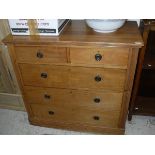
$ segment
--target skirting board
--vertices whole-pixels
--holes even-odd
[[[25,111],[25,109],[22,97],[20,94],[14,94],[0,93],[0,108],[12,109],[16,110],[20,110]]]

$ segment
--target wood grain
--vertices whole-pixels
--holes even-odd
[[[135,68],[137,61],[138,48],[142,46],[143,42],[135,22],[127,22],[124,26],[114,33],[104,34],[95,32],[86,25],[85,21],[75,20],[67,26],[60,36],[56,37],[34,36],[12,36],[10,35],[2,41],[9,46],[10,53],[22,91],[26,107],[28,114],[28,118],[31,124],[72,130],[93,132],[98,133],[123,134],[125,126],[124,126],[127,114]],[[36,59],[36,50],[42,49],[46,59]],[[96,61],[95,54],[99,54],[102,56],[102,60]]]
[[[61,66],[41,65],[21,64],[20,63],[20,68],[24,85],[35,86],[49,87],[66,88],[75,88],[96,89],[100,90],[102,89],[109,90],[122,91],[124,90],[124,86],[126,74],[126,70],[110,69],[93,68],[75,67]],[[98,76],[101,77],[101,81],[97,82],[94,78]],[[47,75],[47,78],[40,77],[43,73]]]
[[[93,48],[70,48],[70,55],[71,63],[74,64],[86,64],[101,65],[105,67],[108,66],[112,68],[114,66],[120,68],[126,69],[127,67],[128,62],[129,50],[128,48],[116,48],[112,47],[114,48],[99,48],[101,49]],[[101,60],[97,61],[95,58],[95,55],[98,54],[102,56]]]
[[[96,109],[100,111],[101,110],[113,110],[117,111],[120,110],[121,105],[122,101],[123,93],[109,92],[104,91],[80,90],[67,89],[49,88],[42,88],[26,86],[24,88],[25,92],[24,94],[28,105],[29,104],[35,104],[46,105],[50,106],[51,105],[55,105],[66,108],[69,107],[83,107],[87,109]],[[95,103],[95,99],[99,99],[101,101],[96,102]]]
[[[2,41],[5,43],[12,43],[17,44],[38,45],[42,44],[43,45],[51,44],[51,43],[55,45],[71,47],[80,46],[91,47],[89,46],[98,47],[112,46],[131,47],[139,47],[143,46],[143,41],[138,30],[137,23],[135,22],[129,22],[131,21],[126,22],[124,26],[117,31],[112,33],[104,34],[98,33],[94,31],[86,25],[85,21],[81,20],[73,20],[69,26],[62,32],[60,36],[56,37],[40,36],[14,36],[10,35]]]
[[[70,87],[75,88],[84,88],[100,90],[107,90],[118,91],[122,91],[124,90],[124,86],[125,80],[126,70],[115,69],[97,68],[91,68],[77,67],[73,67],[75,68],[71,68],[70,83]],[[101,81],[99,81],[97,82],[95,78],[97,77],[101,77]]]
[[[50,105],[51,106],[45,106],[33,104],[30,105],[30,106],[34,115],[34,117],[40,118],[41,119],[50,120],[54,122],[59,122],[76,123],[87,124],[98,126],[117,127],[117,123],[119,118],[119,111],[99,111],[91,110],[87,110],[83,108],[79,107],[74,108],[72,107],[65,109],[62,107]],[[100,119],[98,120],[94,119],[94,117],[98,117]],[[51,112],[52,112],[52,114],[48,114]]]
[[[120,128],[116,128],[101,126],[90,125],[85,123],[85,124],[73,122],[72,123],[60,122],[54,122],[50,120],[31,117],[30,119],[29,117],[29,122],[33,125],[41,126],[44,127],[55,128],[59,128],[72,131],[70,130],[85,132],[90,132],[90,134],[94,134],[94,132],[97,134],[106,134],[117,135],[115,134],[119,135],[124,134],[125,130],[126,129]]]
[[[66,48],[61,47],[47,46],[21,46],[15,46],[15,50],[17,59],[18,62],[33,63],[62,63],[66,63],[67,61],[67,57]]]
[[[20,69],[23,81],[23,84],[28,86],[35,86],[52,87],[65,88],[69,88],[69,72],[70,68],[67,66],[62,66],[44,65],[38,65],[24,64],[20,64]],[[45,74],[48,76],[45,78],[40,75]]]

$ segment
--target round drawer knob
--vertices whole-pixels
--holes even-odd
[[[52,111],[48,111],[49,115],[54,115],[54,112]]]
[[[102,55],[100,54],[96,54],[95,56],[95,60],[98,61],[100,61],[102,59]]]
[[[99,120],[101,118],[98,116],[93,116],[94,121],[95,120]]]
[[[47,73],[41,73],[41,77],[43,78],[47,78]]]
[[[98,82],[100,82],[102,79],[99,75],[95,77],[95,81]]]
[[[94,102],[97,103],[101,102],[100,101],[100,98],[94,98]]]
[[[50,95],[46,94],[44,96],[45,99],[50,99],[52,97]]]
[[[43,58],[43,53],[39,51],[37,53],[37,57],[39,58]]]

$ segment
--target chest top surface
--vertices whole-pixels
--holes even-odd
[[[47,45],[50,44],[70,46],[101,46],[99,47],[106,46],[116,46],[139,47],[143,46],[143,41],[141,36],[136,22],[128,21],[118,30],[116,32],[104,34],[105,33],[99,33],[94,31],[90,28],[87,25],[84,20],[72,20],[66,27],[62,33],[58,36],[17,36],[9,35],[2,41],[6,44],[12,43],[17,44],[36,44],[34,45],[43,44]]]

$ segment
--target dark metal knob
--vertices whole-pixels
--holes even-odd
[[[45,93],[44,98],[49,99],[51,98],[51,96],[46,94]]]
[[[39,51],[37,53],[37,57],[39,58],[43,58],[43,53]]]
[[[94,98],[94,102],[97,103],[101,102],[100,101],[100,98]]]
[[[99,120],[101,118],[98,116],[93,116],[94,121],[95,120]]]
[[[47,73],[41,73],[41,77],[43,78],[47,78]]]
[[[96,54],[95,57],[96,61],[100,61],[102,59],[102,55],[100,54]]]
[[[52,111],[48,111],[49,115],[54,115],[54,112]]]
[[[95,77],[95,81],[98,82],[100,82],[102,79],[99,75]]]

